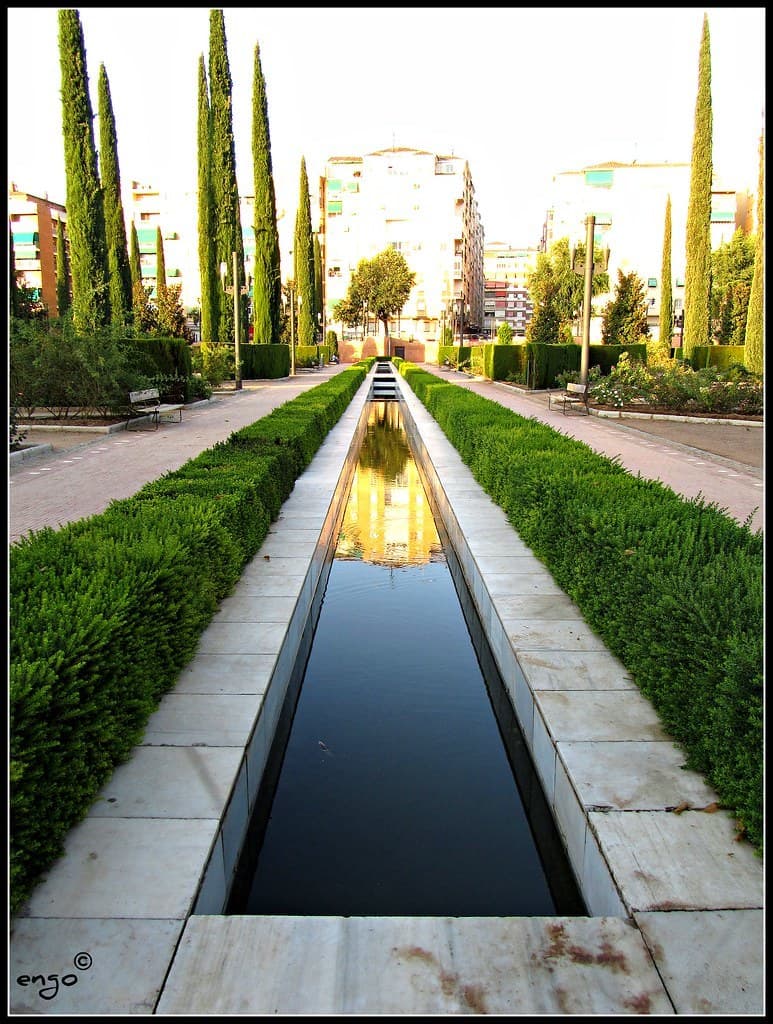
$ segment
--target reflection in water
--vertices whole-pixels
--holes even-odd
[[[443,559],[442,547],[417,469],[409,448],[401,420],[399,403],[395,402],[373,402],[366,433],[354,476],[335,555],[336,559],[356,559],[376,564],[396,566],[420,564]]]
[[[469,596],[461,605],[451,570],[458,571],[452,550],[446,557],[402,426],[399,403],[374,403],[326,589],[294,711],[289,701],[263,783],[227,911],[234,914],[441,916],[531,916],[584,913],[526,749],[488,654],[489,671],[484,679],[480,624],[472,633]]]

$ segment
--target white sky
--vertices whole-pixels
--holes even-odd
[[[460,155],[469,161],[486,240],[537,246],[555,172],[606,161],[690,162],[703,11],[708,12],[711,44],[714,170],[728,187],[757,189],[759,140],[764,118],[765,8],[223,8],[233,93],[238,185],[241,193],[252,193],[251,131],[254,48],[258,42],[266,85],[277,207],[293,225],[297,208],[301,156],[305,157],[312,189],[329,156],[363,153],[396,145]],[[96,115],[99,64],[105,63],[115,116],[120,171],[124,191],[134,179],[169,190],[195,189],[198,59],[208,57],[210,8],[146,8],[80,8],[93,108]],[[58,8],[8,8],[8,179],[24,190],[66,202],[61,124]]]

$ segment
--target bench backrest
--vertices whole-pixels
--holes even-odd
[[[566,386],[566,391],[584,396],[587,394],[588,388],[588,383],[584,384],[572,382],[568,382]]]
[[[159,390],[154,388],[129,393],[129,399],[131,404],[134,404],[143,402],[158,401],[160,396]]]

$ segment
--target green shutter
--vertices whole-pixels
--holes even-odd
[[[340,192],[342,188],[340,179],[327,179],[327,192]]]
[[[342,201],[328,201],[327,208],[328,214],[342,214]]]

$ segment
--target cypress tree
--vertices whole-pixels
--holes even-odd
[[[712,121],[710,43],[708,17],[704,14],[698,73],[698,91],[696,100],[691,168],[691,177],[686,232],[685,308],[684,315],[683,356],[688,359],[696,346],[708,345],[709,340],[711,274],[711,253],[710,230],[712,174]]]
[[[671,339],[673,329],[672,269],[671,260],[672,236],[672,207],[670,194],[666,201],[661,272],[661,288],[659,318],[659,342],[658,347],[667,357],[670,353]]]
[[[130,225],[130,255],[129,260],[132,289],[138,284],[142,283],[141,263],[138,240],[135,223],[132,221]]]
[[[56,250],[56,288],[58,317],[63,317],[70,308],[70,293],[66,246],[65,244],[63,223],[60,217],[57,217]]]
[[[157,226],[156,237],[156,292],[157,302],[160,304],[164,302],[166,289],[166,280],[165,259],[162,232],[160,226]]]
[[[210,42],[209,65],[211,126],[211,187],[214,230],[215,268],[225,264],[225,285],[241,288],[244,283],[244,259],[232,118],[232,83],[227,53],[226,35],[222,10],[210,10]],[[222,343],[234,343],[233,303],[221,289],[219,296],[221,305],[217,325],[217,339]],[[237,254],[237,282],[233,281],[233,252]],[[242,329],[247,325],[244,315],[246,303],[241,303]]]
[[[100,153],[99,162],[104,201],[105,232],[107,247],[111,319],[113,324],[123,325],[131,319],[132,301],[132,286],[123,207],[122,203],[115,123],[108,78],[105,67],[101,63],[98,81],[98,104],[100,123]]]
[[[15,258],[13,236],[11,225],[9,220],[9,266],[10,278],[9,283],[10,307],[9,311],[11,316],[18,316],[19,308],[19,301],[18,284],[15,265]]]
[[[94,139],[93,116],[89,94],[84,41],[78,10],[61,8],[58,12],[61,77],[62,119],[66,180],[66,200],[70,246],[73,326],[77,332],[96,330],[110,323],[110,303],[103,198],[99,180]]]
[[[296,287],[296,294],[299,299],[297,344],[302,345],[314,345],[315,288],[314,290],[314,257],[308,181],[305,158],[301,157],[299,206],[296,217],[294,244],[294,272]]]
[[[754,373],[764,374],[764,140],[761,136],[759,147],[759,176],[757,198],[757,226],[755,242],[755,252],[754,267],[747,314],[744,354],[744,365]]]
[[[276,206],[271,154],[267,100],[258,44],[256,44],[254,54],[252,142],[255,198],[254,215],[255,253],[253,289],[253,310],[254,342],[259,343],[278,344],[280,339],[281,307],[281,274],[279,241],[276,216]]]
[[[314,233],[313,238],[314,271],[315,291],[315,311],[314,316],[315,324],[319,325],[319,329],[321,334],[321,322],[323,311],[323,282],[321,252],[318,233]],[[320,336],[320,344],[325,340]]]
[[[217,326],[219,306],[219,289],[215,261],[215,250],[213,236],[213,226],[210,153],[211,117],[205,62],[203,54],[199,60],[198,118],[197,129],[198,159],[198,244],[200,283],[201,325],[201,340],[212,345],[217,341]]]

